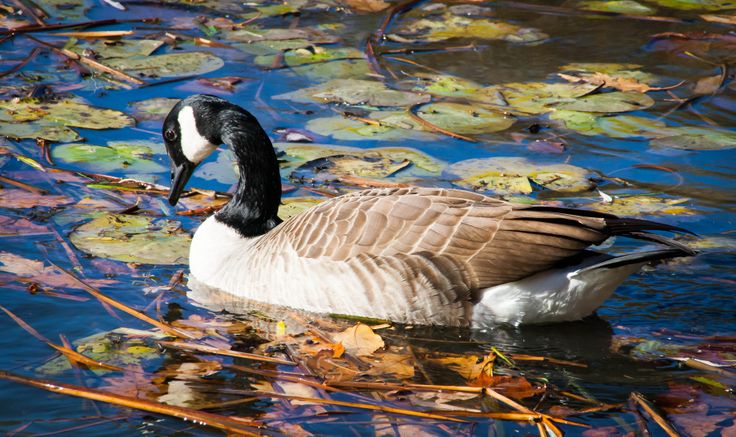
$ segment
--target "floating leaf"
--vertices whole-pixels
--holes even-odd
[[[378,123],[368,123],[339,116],[310,119],[305,127],[310,131],[321,135],[330,136],[336,139],[352,141],[371,140],[403,140],[407,139],[422,140],[431,140],[437,137],[432,134],[423,132],[423,127],[404,112],[394,111],[382,111],[373,113],[369,116],[369,120],[374,120]]]
[[[460,134],[476,134],[502,131],[508,128],[516,121],[511,117],[502,113],[475,105],[441,102],[439,103],[431,103],[420,107],[417,111],[417,115],[436,126]]]
[[[139,120],[150,120],[163,121],[172,108],[180,99],[158,97],[140,101],[130,102],[130,105],[133,109],[135,113],[135,117]]]
[[[348,6],[354,10],[360,12],[378,12],[387,8],[392,5],[382,0],[345,0]]]
[[[373,72],[369,62],[363,59],[350,59],[348,60],[339,60],[321,63],[309,64],[304,64],[297,67],[292,67],[290,71],[298,75],[303,76],[313,81],[326,81],[332,79],[368,79]]]
[[[109,59],[104,62],[111,67],[122,70],[129,74],[137,74],[142,76],[155,77],[173,77],[185,75],[199,75],[211,72],[219,69],[224,65],[224,61],[220,58],[209,53],[201,52],[188,52],[184,53],[175,53],[144,57],[119,58]]]
[[[658,215],[693,215],[697,212],[681,204],[691,201],[687,198],[661,198],[652,196],[640,195],[634,195],[636,196],[614,197],[612,202],[600,202],[589,205],[590,208],[602,212],[625,216]]]
[[[289,161],[286,165],[282,165],[282,169],[290,171],[305,162],[336,155],[350,155],[360,157],[368,157],[383,156],[395,161],[409,160],[415,167],[429,173],[439,173],[444,164],[437,160],[416,149],[401,147],[382,147],[367,149],[346,146],[330,145],[287,143],[277,143],[275,147],[285,152],[286,156]]]
[[[99,40],[91,43],[85,42],[69,47],[70,50],[80,55],[84,55],[86,51],[90,50],[101,59],[113,58],[122,58],[136,56],[147,56],[153,53],[157,49],[165,43],[159,40],[118,40],[114,41],[104,40]]]
[[[337,38],[315,29],[305,28],[274,28],[268,29],[245,28],[224,32],[224,35],[227,40],[235,42],[254,43],[268,41],[277,41],[300,40],[307,41],[311,44],[327,44],[337,42]]]
[[[603,116],[597,115],[593,113],[563,110],[559,110],[550,114],[550,119],[562,121],[565,127],[585,135],[604,135],[614,138],[655,137],[667,132],[667,125],[663,122],[654,118],[629,115]]]
[[[533,163],[524,158],[516,157],[491,157],[493,158],[471,159],[453,164],[446,169],[447,174],[456,177],[455,183],[466,189],[485,190],[511,194],[518,193],[529,194],[532,190],[531,182],[551,190],[573,192],[589,190],[593,187],[589,172],[582,168],[567,164],[551,164],[543,165]]]
[[[72,279],[66,274],[52,266],[45,266],[44,262],[30,259],[8,252],[0,252],[0,271],[16,275],[21,282],[32,283],[36,283],[47,287],[64,289],[69,288],[77,289],[82,288],[78,282]],[[117,283],[117,281],[104,279],[105,280],[86,279],[87,283],[95,287],[99,287]]]
[[[406,160],[396,160],[377,154],[361,154],[361,156],[349,155],[332,155],[312,160],[301,165],[292,172],[290,178],[299,178],[304,177],[316,180],[332,180],[339,176],[349,175],[354,176],[372,178],[384,178],[392,175],[410,165],[410,161]]]
[[[35,100],[21,100],[15,99],[7,101],[0,101],[0,120],[14,122],[37,121],[40,125],[50,126],[76,127],[90,129],[122,128],[134,124],[134,120],[124,113],[116,110],[98,108],[73,100],[63,100],[55,102],[39,102]]]
[[[312,197],[308,197],[296,197],[286,198],[282,200],[282,203],[279,207],[278,215],[282,220],[286,220],[301,213],[325,200],[324,198]]]
[[[82,139],[75,131],[63,126],[48,126],[39,124],[35,122],[13,123],[6,123],[0,122],[0,136],[12,138],[31,138],[29,139],[42,138],[50,141],[61,142],[65,142],[78,141]]]
[[[607,113],[612,113],[642,110],[650,107],[654,104],[654,100],[647,95],[637,92],[610,92],[608,93],[594,94],[578,98],[571,102],[561,103],[556,107],[560,109],[586,112]]]
[[[648,0],[651,2],[664,7],[682,10],[703,10],[714,11],[736,9],[736,4],[731,0]]]
[[[326,48],[317,46],[309,48],[299,48],[294,50],[290,50],[283,54],[281,61],[284,65],[293,67],[308,64],[332,61],[339,59],[364,59],[364,53],[356,49],[348,47],[344,48]],[[264,66],[272,66],[278,55],[264,55],[255,57],[256,64]]]
[[[154,220],[153,218],[139,215],[106,214],[76,228],[70,235],[70,240],[78,249],[95,256],[129,262],[163,265],[187,263],[189,247],[191,240],[190,235],[182,230],[179,222],[167,220]]]
[[[599,12],[606,12],[629,15],[650,15],[656,12],[656,9],[647,6],[632,0],[589,0],[577,3],[577,5],[580,9]]]
[[[367,325],[359,323],[339,333],[333,335],[334,341],[342,343],[348,353],[359,356],[371,355],[377,350],[385,346],[384,342],[380,336],[374,333],[372,329]]]
[[[5,208],[22,208],[45,207],[56,207],[72,203],[72,199],[62,195],[42,194],[32,193],[24,190],[9,188],[0,189],[0,207]]]
[[[664,147],[688,150],[723,150],[736,148],[736,132],[713,128],[702,128],[682,126],[683,127],[674,127],[667,130],[667,136],[656,138],[650,141],[650,145],[657,147]]]
[[[383,83],[377,81],[336,79],[319,85],[276,96],[273,99],[282,100],[287,99],[302,102],[316,101],[322,103],[342,103],[352,105],[387,106],[410,106],[421,103],[427,103],[430,99],[429,95],[390,89]]]
[[[597,89],[597,86],[586,83],[577,84],[559,83],[529,82],[525,83],[507,83],[499,86],[487,88],[488,92],[494,89],[501,93],[504,99],[511,108],[522,113],[531,114],[540,114],[548,112],[554,109],[554,105],[574,99],[588,94]]]
[[[151,160],[155,148],[157,149],[161,147],[154,143],[146,141],[111,141],[105,146],[79,143],[60,145],[55,147],[52,152],[55,159],[75,164],[93,171],[106,172],[123,170],[128,173],[153,173],[165,171],[165,167]]]
[[[396,33],[405,38],[407,37],[427,42],[433,42],[456,38],[473,38],[491,40],[502,40],[521,43],[530,43],[539,42],[549,37],[537,29],[525,28],[505,22],[471,18],[446,13],[434,19],[424,18],[412,22],[408,22],[398,27]]]

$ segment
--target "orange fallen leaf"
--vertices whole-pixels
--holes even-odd
[[[332,336],[336,342],[342,343],[346,351],[354,355],[361,356],[370,355],[377,350],[385,346],[383,339],[378,335],[368,326],[359,322],[358,324]]]

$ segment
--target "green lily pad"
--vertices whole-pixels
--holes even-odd
[[[339,103],[353,105],[367,105],[377,107],[389,107],[412,106],[416,104],[429,102],[430,95],[389,89],[382,82],[365,80],[356,80],[336,79],[319,85],[275,96],[273,98],[279,100],[290,100],[302,102]]]
[[[77,101],[69,100],[64,100],[56,102],[38,102],[34,100],[10,100],[8,101],[0,101],[0,120],[12,122],[38,121],[39,124],[47,126],[55,126],[76,127],[90,129],[97,129],[120,128],[133,125],[135,121],[126,114],[116,110],[96,108]]]
[[[722,129],[689,127],[684,126],[667,129],[667,136],[656,138],[650,141],[650,145],[657,147],[664,147],[687,150],[723,150],[736,148],[736,132],[728,131]]]
[[[701,10],[714,11],[736,9],[736,4],[731,0],[647,0],[652,3],[669,8],[683,10]]]
[[[465,104],[440,102],[441,103],[431,103],[420,107],[417,111],[417,115],[436,126],[460,134],[478,134],[502,131],[508,128],[516,121],[511,117],[502,113],[475,105],[469,105]]]
[[[54,158],[67,163],[72,163],[86,169],[97,172],[125,171],[127,173],[155,173],[167,170],[164,166],[151,160],[155,149],[161,148],[157,144],[146,141],[111,141],[105,146],[101,146],[82,143],[67,144],[56,146],[52,152]]]
[[[418,74],[420,81],[416,88],[419,91],[423,91],[438,96],[471,98],[477,94],[484,87],[478,83],[470,80],[455,76],[439,74]]]
[[[396,32],[402,38],[411,38],[425,42],[435,42],[455,38],[472,38],[490,40],[502,40],[520,43],[530,43],[541,42],[549,36],[536,29],[523,27],[500,21],[472,18],[445,13],[441,16],[410,21],[399,26]]]
[[[575,72],[578,77],[585,78],[597,73],[605,74],[613,78],[635,80],[642,83],[650,85],[656,82],[659,78],[655,75],[647,72],[641,71],[642,65],[637,64],[617,63],[572,63],[561,66],[559,70],[563,72]]]
[[[687,198],[665,198],[643,195],[633,195],[635,196],[617,197],[613,197],[613,202],[599,202],[587,206],[597,211],[619,215],[626,216],[657,215],[695,215],[697,212],[681,204],[691,201]]]
[[[0,136],[12,138],[31,138],[29,139],[42,138],[50,141],[65,142],[78,141],[82,139],[75,131],[63,126],[48,126],[33,122],[17,123],[8,123],[0,122]]]
[[[341,140],[353,141],[372,140],[380,140],[380,141],[409,139],[422,141],[436,139],[435,135],[425,132],[419,123],[411,118],[402,111],[375,111],[368,118],[378,121],[378,125],[355,120],[339,116],[310,119],[305,127],[311,132]]]
[[[589,190],[594,186],[590,179],[591,175],[586,169],[568,164],[536,164],[524,158],[518,157],[491,157],[493,158],[470,159],[450,165],[444,173],[455,179],[454,183],[466,189],[485,191],[493,191],[500,194],[529,194],[533,189],[531,182],[550,190],[569,192],[576,192]]]
[[[167,220],[154,220],[153,218],[139,215],[106,214],[76,228],[70,235],[71,242],[79,249],[91,255],[127,262],[162,265],[183,264],[188,263],[188,254],[191,238],[188,233],[182,230],[179,222]]]
[[[606,113],[611,113],[626,112],[646,109],[650,107],[654,104],[654,100],[646,94],[635,92],[610,92],[608,93],[594,94],[581,97],[571,102],[561,103],[556,107],[559,109],[585,112]]]
[[[74,350],[96,361],[121,367],[135,365],[139,365],[144,361],[159,359],[163,356],[159,349],[150,346],[144,339],[132,337],[126,337],[111,331],[96,334],[73,342]],[[36,369],[40,373],[48,375],[59,375],[72,369],[69,359],[62,355],[45,363]],[[100,368],[92,368],[98,374],[104,374],[112,371]]]
[[[354,176],[378,179],[389,177],[409,166],[411,162],[406,159],[395,159],[378,153],[362,152],[355,155],[345,154],[333,155],[317,158],[306,162],[299,166],[290,174],[290,178],[305,178],[312,180],[328,181],[340,176]]]
[[[117,58],[109,59],[103,62],[111,67],[122,70],[129,74],[136,74],[144,76],[157,77],[173,77],[185,75],[199,75],[211,72],[219,69],[224,65],[224,61],[220,58],[209,53],[201,52],[188,52],[184,53],[175,53],[143,57]]]
[[[662,135],[668,128],[665,123],[657,119],[630,115],[602,116],[593,113],[563,110],[555,111],[550,114],[550,119],[561,121],[566,128],[575,131],[584,135],[603,135],[614,138],[628,138],[643,137],[650,138]]]
[[[504,99],[512,109],[525,114],[542,114],[553,110],[554,106],[562,102],[567,102],[579,97],[586,95],[597,89],[597,86],[586,83],[574,84],[560,83],[528,82],[526,83],[507,83],[499,86],[486,88],[488,93],[491,90],[498,90],[502,95]]]
[[[604,1],[590,0],[577,3],[579,9],[598,12],[608,12],[629,15],[650,15],[656,12],[656,9],[655,9],[632,0],[614,0]]]
[[[309,79],[316,82],[321,82],[333,79],[369,79],[373,71],[368,61],[361,59],[350,59],[348,60],[339,60],[327,62],[311,64],[305,64],[291,68],[291,72]]]
[[[99,57],[104,59],[111,58],[123,58],[135,56],[148,56],[165,43],[159,40],[147,40],[132,40],[106,41],[84,42],[76,44],[67,49],[81,55],[87,49],[91,50]]]
[[[156,97],[158,98],[154,98],[140,101],[130,102],[130,105],[133,109],[135,113],[135,117],[139,120],[163,120],[173,107],[181,99]]]
[[[228,41],[250,43],[269,41],[302,40],[308,41],[312,44],[325,44],[334,43],[339,40],[335,37],[327,34],[318,30],[307,28],[273,28],[269,29],[247,28],[224,32],[224,36]]]
[[[282,203],[279,207],[278,215],[282,220],[286,220],[301,213],[314,206],[322,202],[327,199],[322,198],[305,196],[303,197],[296,197],[286,198],[282,200]]]
[[[283,54],[283,64],[291,67],[296,66],[325,62],[341,59],[364,59],[364,53],[354,48],[326,48],[317,46],[310,48],[300,48],[288,51]],[[258,56],[254,59],[256,64],[264,66],[272,66],[277,55],[266,55],[264,56]]]
[[[413,166],[427,174],[439,174],[440,170],[444,167],[444,163],[416,149],[404,147],[382,147],[367,149],[347,146],[293,143],[277,143],[275,147],[285,153],[286,163],[282,164],[282,170],[289,172],[306,162],[312,161],[332,156],[374,157],[378,156],[387,158],[393,161],[409,161]]]

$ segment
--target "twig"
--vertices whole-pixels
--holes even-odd
[[[105,26],[109,25],[129,23],[155,23],[160,20],[157,18],[145,18],[141,19],[123,20],[112,19],[98,20],[79,23],[43,25],[28,25],[10,29],[0,30],[0,35],[13,35],[18,34],[71,28],[82,27],[86,28],[89,27]]]
[[[29,192],[36,194],[43,195],[48,194],[48,191],[19,181],[17,181],[8,177],[0,175],[0,182],[11,185]]]
[[[20,70],[35,58],[39,54],[41,50],[39,47],[35,47],[28,56],[16,65],[8,70],[4,72],[0,73],[0,78],[7,76],[16,72]]]
[[[200,344],[180,342],[158,341],[160,345],[177,349],[227,356],[271,363],[275,364],[296,366],[298,364],[292,361],[283,360],[266,356],[230,350]]]
[[[439,127],[428,121],[422,118],[414,112],[414,111],[423,104],[417,104],[408,110],[407,113],[412,119],[420,124],[424,127],[432,131],[454,138],[459,139],[470,142],[479,142],[476,139],[463,135],[455,133]]]
[[[88,388],[60,382],[31,378],[13,374],[5,371],[0,371],[0,378],[11,381],[28,385],[49,391],[108,403],[130,408],[171,416],[186,420],[191,420],[212,427],[224,430],[237,435],[257,436],[261,434],[254,427],[262,427],[261,423],[235,417],[229,417],[203,412],[189,408],[179,407],[112,393],[100,390]]]
[[[643,410],[647,412],[652,419],[671,437],[679,437],[679,435],[675,429],[660,415],[656,412],[646,399],[640,393],[636,392],[631,392],[630,398],[640,405]]]

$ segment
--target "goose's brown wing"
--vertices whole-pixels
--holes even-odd
[[[577,215],[566,209],[549,209],[516,205],[467,191],[413,187],[402,189],[382,189],[362,191],[329,200],[287,221],[266,236],[264,243],[271,239],[286,240],[303,257],[315,258],[324,257],[338,261],[379,259],[378,264],[395,261],[407,264],[409,271],[434,285],[455,284],[455,294],[466,294],[470,291],[517,280],[548,268],[578,253],[590,245],[600,243],[611,234],[604,215],[582,211]]]

